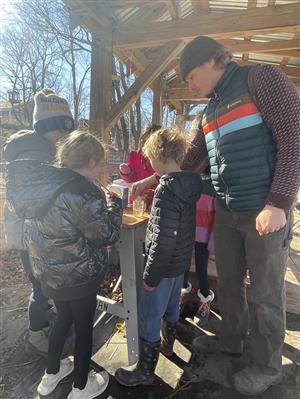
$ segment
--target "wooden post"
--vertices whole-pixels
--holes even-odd
[[[176,107],[176,120],[175,122],[178,127],[182,129],[184,129],[185,124],[184,111],[184,107],[183,103],[180,102],[180,106],[178,107]]]
[[[108,145],[109,135],[109,130],[105,128],[105,118],[111,107],[112,91],[112,52],[110,46],[102,41],[100,35],[97,33],[93,33],[92,42],[91,71],[90,102],[90,131],[97,136],[102,138],[103,143]]]
[[[153,98],[152,117],[152,124],[161,125],[162,109],[162,90],[160,82],[160,80],[157,81],[158,84],[156,84],[154,89],[153,90]]]

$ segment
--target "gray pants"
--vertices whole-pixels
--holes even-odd
[[[285,227],[277,232],[262,236],[256,231],[255,222],[259,211],[233,212],[225,211],[220,205],[216,215],[215,226],[215,255],[219,281],[219,301],[222,318],[222,325],[221,340],[228,350],[237,351],[242,348],[244,340],[249,330],[250,358],[253,366],[268,374],[278,373],[281,369],[281,358],[284,340],[285,328],[285,290],[284,279],[289,245],[291,238],[291,212],[287,212],[287,222]],[[250,278],[250,287],[247,304],[245,285],[247,270]]]

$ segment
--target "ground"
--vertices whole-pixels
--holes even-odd
[[[239,369],[246,360],[242,359],[230,359],[225,356],[211,357],[207,358],[200,354],[191,355],[192,344],[193,338],[206,334],[216,334],[220,329],[220,318],[215,311],[206,329],[201,329],[189,319],[179,324],[176,345],[176,355],[169,360],[161,355],[157,370],[158,377],[153,387],[129,389],[119,386],[113,378],[115,368],[126,364],[126,340],[123,333],[117,333],[115,327],[118,320],[115,318],[107,322],[109,315],[104,318],[94,331],[94,361],[106,368],[111,375],[110,383],[108,389],[99,399],[122,399],[126,398],[137,399],[186,399],[245,399],[246,397],[237,393],[231,386],[230,377],[232,371]],[[27,303],[30,292],[30,287],[23,272],[20,260],[17,252],[5,250],[3,241],[0,241],[0,257],[1,261],[0,272],[1,283],[0,294],[0,399],[37,399],[36,388],[45,368],[45,359],[25,351],[25,345],[27,330]],[[300,399],[300,317],[287,312],[287,322],[283,361],[284,367],[284,377],[281,384],[271,388],[263,395],[253,398],[268,399]],[[300,237],[296,235],[290,252],[294,263],[289,258],[289,263],[295,271],[295,275],[299,283],[300,267]],[[65,399],[71,387],[71,377],[65,380],[47,399]],[[111,290],[108,283],[102,288],[108,292]],[[114,281],[115,277],[113,272],[109,279]],[[299,295],[299,285],[295,285],[296,289]]]

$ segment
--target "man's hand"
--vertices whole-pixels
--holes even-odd
[[[131,169],[129,165],[125,163],[121,163],[123,164],[120,164],[119,169],[122,174],[126,175],[130,173],[131,171]]]
[[[286,222],[286,217],[285,212],[283,209],[271,206],[272,205],[266,205],[263,209],[258,215],[256,219],[256,229],[260,236],[266,234],[275,232],[279,230],[285,226]]]
[[[132,193],[133,199],[134,199],[141,195],[143,192],[144,191],[152,186],[152,185],[157,184],[156,174],[155,176],[155,174],[151,176],[139,181],[135,182],[132,186]]]
[[[143,283],[143,287],[146,291],[151,292],[155,290],[155,287],[148,286],[144,281]]]

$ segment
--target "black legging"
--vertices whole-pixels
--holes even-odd
[[[74,387],[82,389],[86,386],[90,360],[92,352],[93,321],[96,308],[96,292],[90,295],[77,300],[69,301],[54,301],[57,311],[57,319],[49,339],[49,344],[47,364],[47,373],[51,374],[55,374],[59,371],[60,365],[60,360],[63,348],[67,335],[72,323],[74,322],[75,332],[74,370]]]
[[[198,287],[202,295],[206,297],[209,295],[209,286],[207,273],[208,259],[209,255],[208,248],[208,244],[206,243],[195,242],[195,261],[196,271],[198,282]],[[187,289],[188,275],[189,272],[185,272],[183,287]]]

